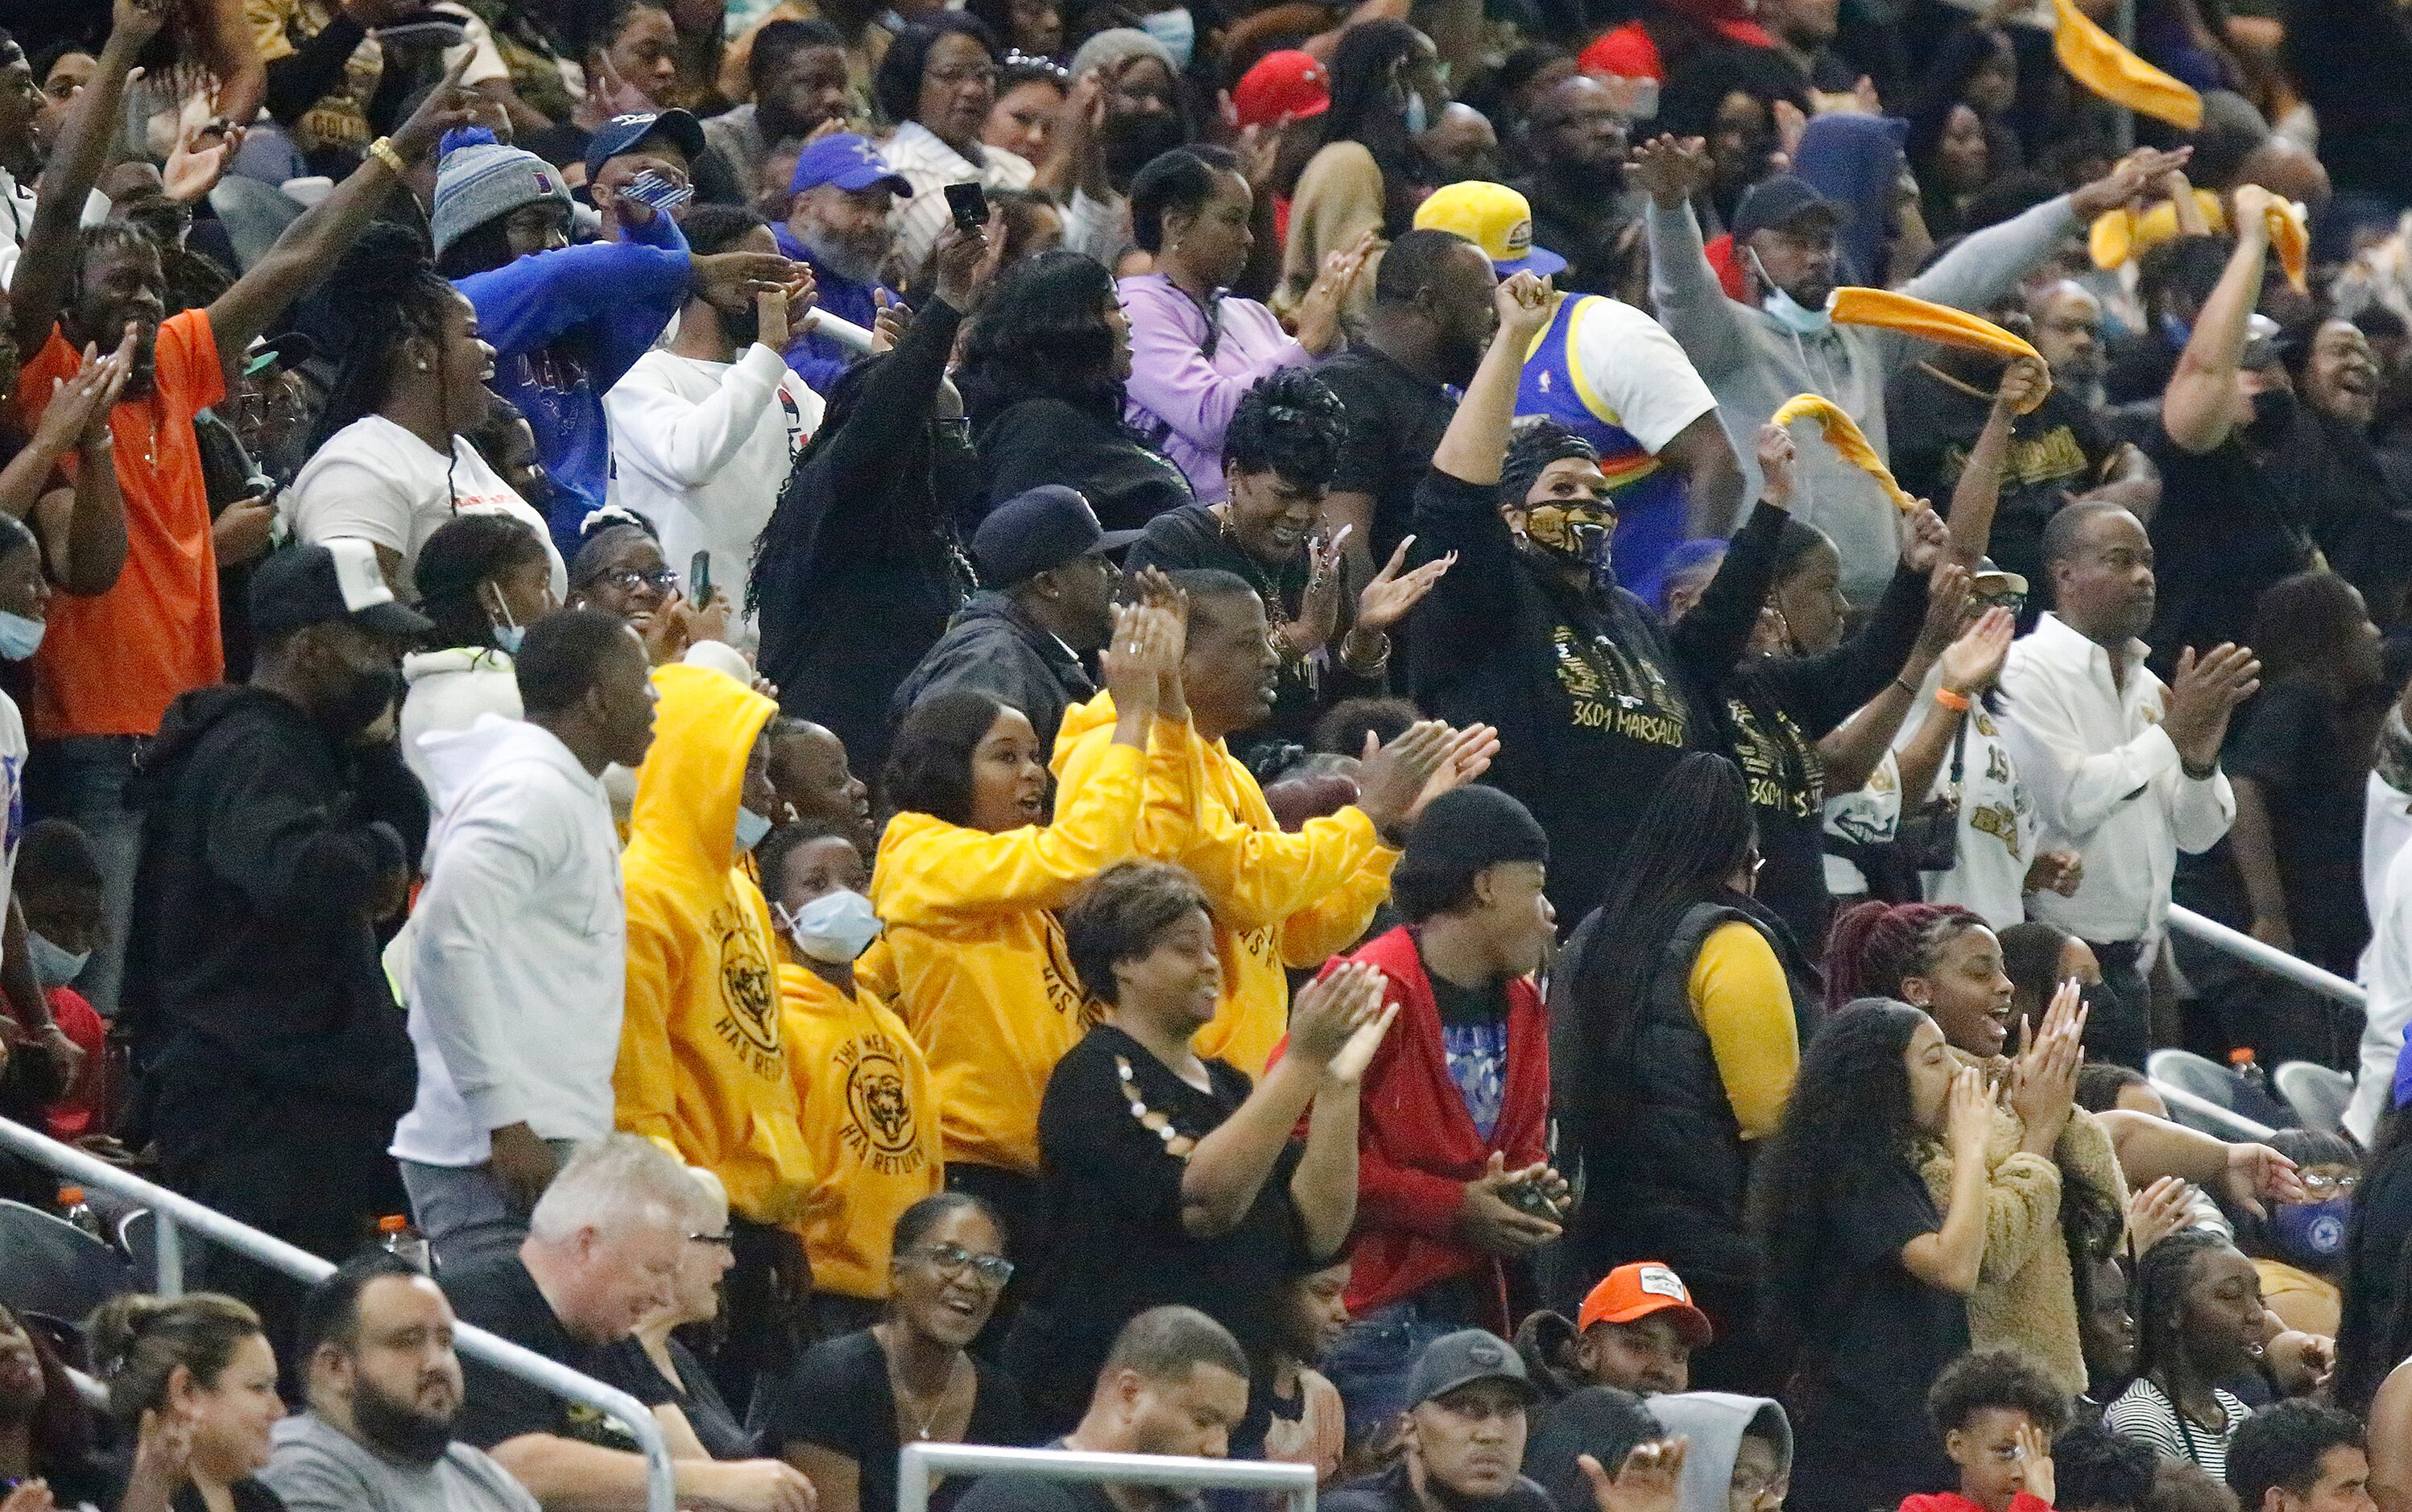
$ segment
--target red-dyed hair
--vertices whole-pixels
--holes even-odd
[[[1869,901],[1843,911],[1834,920],[1830,932],[1825,971],[1828,1006],[1832,1010],[1861,997],[1900,998],[1903,979],[1930,972],[1943,945],[1968,929],[1985,927],[1983,917],[1962,906],[1921,903],[1891,904]]]

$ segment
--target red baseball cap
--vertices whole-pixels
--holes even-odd
[[[1713,1328],[1706,1314],[1693,1304],[1687,1288],[1673,1270],[1658,1262],[1637,1262],[1615,1268],[1585,1298],[1579,1312],[1578,1328],[1580,1332],[1600,1323],[1626,1324],[1665,1310],[1691,1347],[1699,1348],[1713,1340]]]
[[[1659,51],[1651,37],[1637,22],[1603,33],[1583,49],[1578,59],[1579,69],[1587,74],[1626,78],[1664,79],[1665,70]]]
[[[1323,114],[1331,106],[1329,72],[1319,61],[1302,50],[1280,50],[1267,53],[1247,70],[1232,90],[1232,100],[1239,126],[1273,126],[1286,115],[1295,121]]]

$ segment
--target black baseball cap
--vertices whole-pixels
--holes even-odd
[[[1826,197],[1807,182],[1795,176],[1780,175],[1753,185],[1741,198],[1730,228],[1734,240],[1739,243],[1758,230],[1784,228],[1812,213],[1824,218],[1830,226],[1839,226],[1848,218],[1848,208]]]
[[[255,569],[249,587],[250,622],[255,634],[265,636],[339,620],[348,620],[372,632],[412,639],[434,631],[434,622],[395,601],[380,570],[375,546],[364,539],[339,537],[321,543],[295,544],[273,553]]]
[[[684,109],[673,109],[656,112],[625,114],[613,117],[591,136],[585,159],[590,182],[608,159],[633,150],[648,138],[659,134],[682,150],[692,164],[707,152],[707,142],[696,117]]]
[[[972,558],[986,587],[1007,588],[1084,555],[1122,548],[1140,537],[1138,530],[1105,531],[1085,496],[1066,485],[1050,484],[1033,488],[1001,504],[979,523],[972,541]]]
[[[1530,1403],[1540,1396],[1529,1378],[1524,1363],[1514,1347],[1495,1335],[1476,1328],[1449,1333],[1432,1342],[1417,1358],[1407,1381],[1406,1402],[1413,1407],[1478,1382],[1495,1380],[1510,1382]]]

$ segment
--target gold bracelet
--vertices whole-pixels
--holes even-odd
[[[369,144],[366,150],[367,155],[381,163],[398,177],[405,174],[407,167],[404,160],[391,143],[390,138],[380,137]]]

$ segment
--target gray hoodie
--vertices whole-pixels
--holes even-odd
[[[1804,392],[1819,393],[1851,416],[1879,457],[1889,457],[1884,394],[1890,376],[1927,350],[1929,343],[1899,333],[1867,327],[1829,326],[1816,335],[1799,336],[1765,310],[1728,299],[1707,258],[1699,228],[1688,205],[1669,213],[1653,199],[1645,211],[1655,316],[1677,340],[1716,399],[1719,417],[1745,473],[1746,497],[1756,497],[1761,482],[1755,457],[1755,433],[1787,400]],[[1896,564],[1895,509],[1870,478],[1819,445],[1802,446],[1796,516],[1831,536],[1843,560],[1843,590],[1856,603],[1869,605],[1881,594]],[[1967,237],[1900,292],[1963,310],[1980,310],[2003,294],[2059,243],[2081,228],[2066,195]]]
[[[1772,1399],[1706,1391],[1651,1397],[1645,1403],[1669,1438],[1686,1438],[1688,1446],[1678,1490],[1678,1512],[1727,1512],[1731,1477],[1742,1437],[1750,1431],[1777,1444],[1779,1470],[1788,1475],[1793,1457],[1792,1434],[1783,1407]]]

